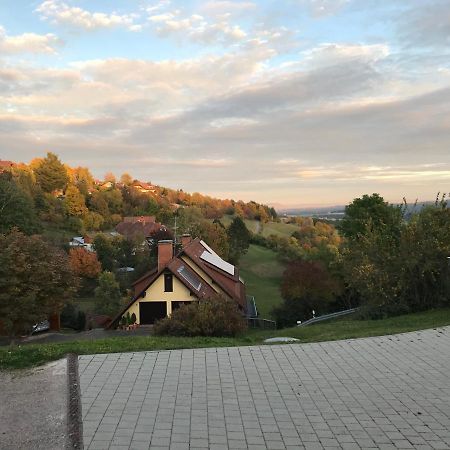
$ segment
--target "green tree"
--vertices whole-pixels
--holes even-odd
[[[224,259],[228,259],[229,255],[229,249],[228,236],[226,231],[222,226],[217,223],[213,223],[203,220],[191,228],[191,234],[195,237],[199,237],[203,240],[220,256]]]
[[[370,196],[366,194],[361,198],[357,198],[345,208],[345,215],[339,226],[340,232],[347,238],[354,238],[380,228],[387,228],[393,232],[398,232],[402,219],[402,212],[401,208],[390,205],[378,194],[375,193]]]
[[[46,158],[42,159],[34,170],[37,182],[45,192],[52,192],[58,189],[65,189],[69,180],[69,176],[65,167],[54,153],[48,152]]]
[[[102,266],[103,270],[112,271],[117,265],[117,260],[119,256],[121,249],[121,243],[123,240],[123,238],[118,236],[113,238],[109,237],[102,233],[100,233],[95,236],[93,244],[94,244],[94,249],[96,250],[98,258]]]
[[[40,228],[38,219],[34,207],[33,201],[26,193],[21,190],[11,178],[10,174],[0,174],[0,233],[6,233],[15,227],[27,234],[31,234],[37,232]]]
[[[450,304],[449,270],[447,257],[450,253],[450,210],[443,204],[425,208],[413,215],[409,221],[402,224],[399,233],[387,227],[382,227],[369,230],[358,239],[349,240],[343,252],[342,266],[347,284],[360,295],[364,313],[368,316],[375,318],[431,308]]]
[[[230,261],[234,264],[238,264],[240,257],[247,252],[250,244],[251,234],[243,221],[240,217],[235,217],[230,225],[227,230],[229,245],[229,257]]]
[[[113,273],[106,271],[99,274],[99,285],[95,290],[96,311],[100,314],[103,314],[113,316],[118,313],[122,305],[122,302],[119,284],[116,279]]]
[[[76,290],[78,280],[73,274],[70,268],[67,255],[62,251],[48,244],[39,236],[28,236],[15,229],[8,234],[0,234],[0,320],[10,336],[14,336],[30,329],[34,323],[47,319],[49,315],[60,312],[65,304],[71,297]]]

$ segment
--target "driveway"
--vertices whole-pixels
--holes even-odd
[[[255,449],[412,449],[450,449],[450,326],[438,329],[388,336],[321,343],[185,350],[81,356],[79,362],[82,398],[85,449]]]

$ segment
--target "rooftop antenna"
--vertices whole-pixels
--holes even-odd
[[[174,245],[176,248],[177,242],[177,216],[175,213],[174,220],[175,220],[174,225]]]

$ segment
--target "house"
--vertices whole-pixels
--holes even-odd
[[[192,240],[188,234],[181,237],[182,247],[174,256],[174,245],[172,240],[163,240],[158,242],[158,266],[133,283],[134,291],[134,297],[113,320],[111,326],[116,327],[122,316],[135,313],[137,324],[152,324],[157,320],[168,316],[182,304],[220,296],[234,300],[244,315],[246,313],[247,303],[244,281],[239,277],[239,269],[225,261],[218,255],[203,241],[198,238]]]
[[[124,217],[122,222],[119,223],[115,228],[116,231],[128,239],[132,239],[139,235],[144,237],[148,237],[153,233],[157,231],[165,231],[168,229],[160,223],[156,222],[155,217],[153,216],[140,216],[138,217]]]
[[[94,252],[93,244],[91,239],[87,237],[86,238],[79,236],[81,237],[73,237],[69,244],[70,247],[81,247],[86,249],[87,251]]]
[[[15,165],[16,167],[16,163],[6,160],[0,160],[0,173],[8,171],[12,171],[11,170]]]
[[[156,191],[155,186],[152,185],[147,183],[136,180],[135,180],[132,185],[132,187],[142,193],[150,193],[154,194]]]

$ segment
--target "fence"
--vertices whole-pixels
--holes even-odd
[[[357,311],[360,308],[353,308],[346,310],[328,314],[317,317],[314,317],[306,321],[299,324],[298,323],[298,327],[306,326],[314,323],[335,318],[342,316],[351,314]]]
[[[247,318],[248,327],[251,328],[272,329],[276,329],[276,322],[272,320],[257,318]]]

